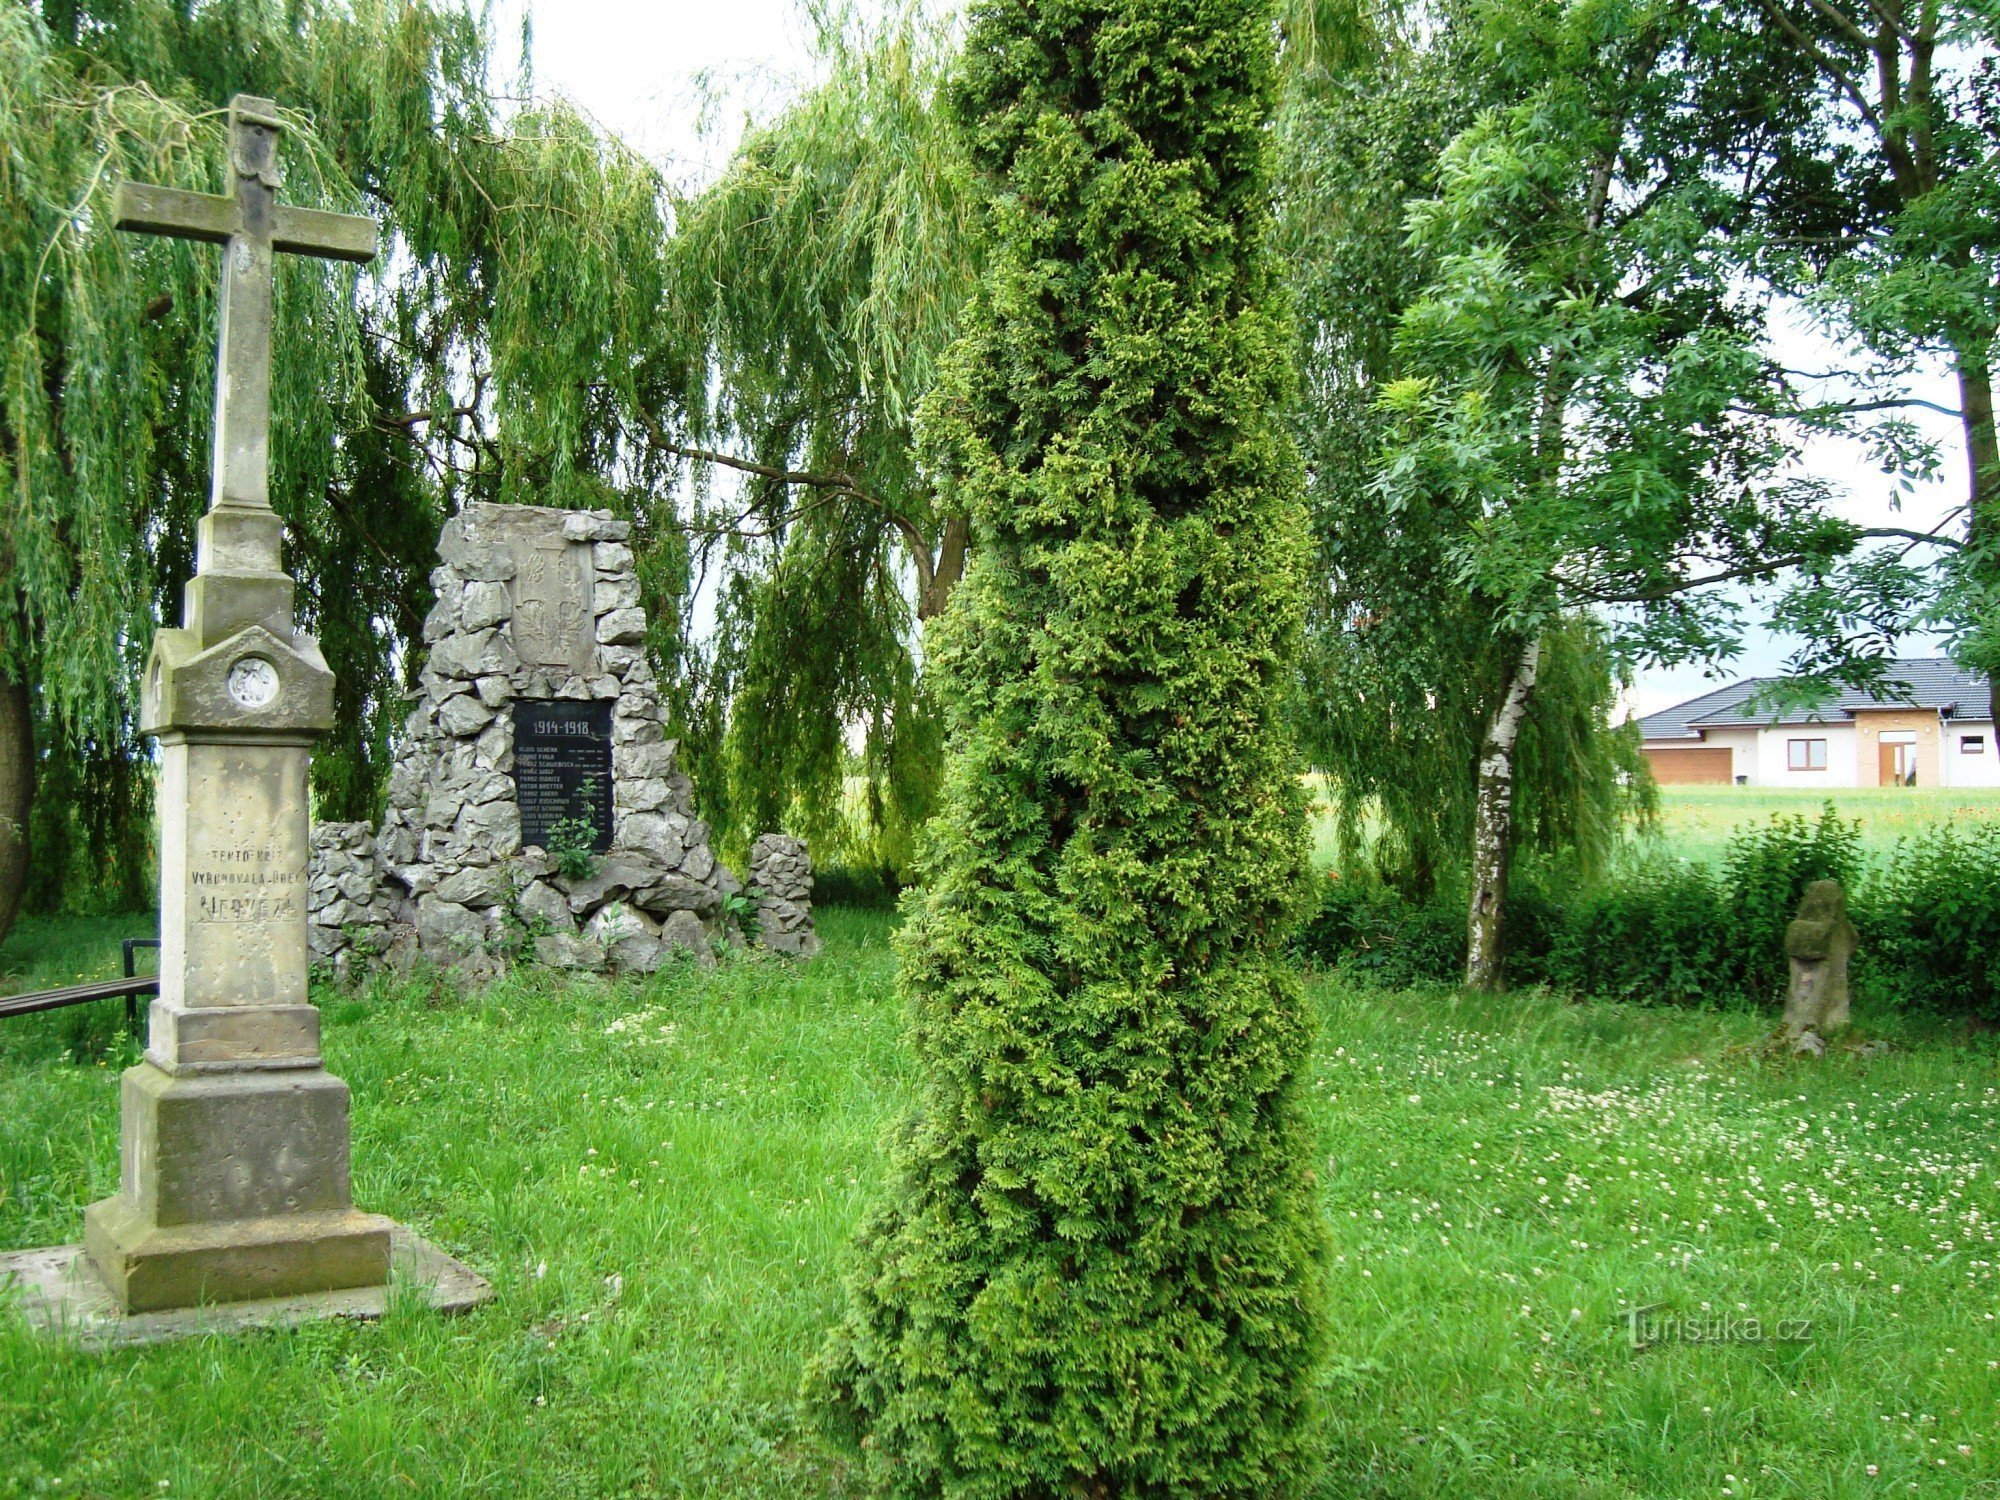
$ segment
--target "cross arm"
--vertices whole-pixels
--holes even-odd
[[[169,187],[127,181],[117,185],[113,202],[113,222],[116,229],[156,234],[221,244],[241,230],[241,212],[235,199]]]
[[[114,228],[222,244],[243,231],[242,211],[236,199],[151,184],[124,182],[116,187],[113,204]],[[276,204],[272,209],[271,238],[275,250],[359,263],[370,261],[378,252],[379,225],[370,218]]]
[[[363,264],[374,258],[378,250],[379,225],[372,218],[280,205],[275,208],[272,235],[274,249]]]

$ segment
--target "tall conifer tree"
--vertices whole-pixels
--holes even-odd
[[[971,517],[975,543],[968,576],[928,640],[948,725],[945,789],[927,883],[902,945],[902,978],[925,1076],[921,1106],[900,1140],[893,1193],[865,1231],[848,1312],[818,1370],[822,1390],[857,1422],[875,1483],[899,1496],[1284,1496],[1307,1487],[1314,1467],[1323,1234],[1313,1197],[1311,1133],[1296,1093],[1312,1030],[1282,947],[1304,884],[1303,797],[1280,706],[1300,616],[1305,533],[1298,462],[1282,431],[1290,338],[1264,242],[1275,23],[1267,0],[990,0],[976,12],[955,104],[992,199],[994,237],[977,304],[922,422],[950,492]]]

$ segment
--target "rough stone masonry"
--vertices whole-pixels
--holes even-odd
[[[807,848],[802,840],[770,832],[759,837],[751,849],[749,871],[751,886],[757,891],[756,914],[758,940],[772,951],[809,957],[819,952],[820,942],[814,931],[811,916],[812,873]]]
[[[473,503],[445,524],[432,580],[438,600],[423,629],[430,651],[391,775],[386,816],[373,839],[366,825],[323,825],[316,833],[310,884],[311,942],[316,958],[338,972],[411,954],[474,973],[492,973],[513,957],[573,968],[649,971],[680,951],[707,960],[718,941],[742,941],[729,899],[743,887],[713,854],[709,827],[695,815],[692,785],[677,763],[656,678],[643,646],[646,629],[626,524],[607,512]],[[767,834],[752,876],[771,914],[762,939],[772,950],[804,955],[817,950],[810,919],[810,868],[803,843]]]

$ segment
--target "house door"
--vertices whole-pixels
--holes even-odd
[[[1886,739],[1879,744],[1879,784],[1883,786],[1914,786],[1916,782],[1916,744],[1912,741],[1891,742]]]

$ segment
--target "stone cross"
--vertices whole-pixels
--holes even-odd
[[[278,204],[277,139],[283,128],[271,101],[238,95],[229,108],[229,158],[234,190],[222,196],[132,182],[119,184],[114,197],[115,228],[223,245],[211,506],[268,507],[268,435],[275,253],[287,252],[360,263],[372,261],[378,250],[378,225],[371,219]]]
[[[363,262],[376,252],[374,221],[295,208],[276,202],[278,121],[271,102],[238,95],[229,108],[230,194],[217,196],[141,184],[122,184],[115,199],[116,227],[221,244],[223,264],[211,506],[201,521],[196,575],[186,588],[182,628],[158,630],[143,687],[140,728],[160,740],[161,983],[143,1060],[122,1077],[121,1191],[87,1209],[85,1247],[99,1277],[128,1313],[383,1286],[390,1266],[390,1221],[354,1210],[349,1189],[349,1090],[322,1067],[318,1012],[308,1003],[307,892],[310,745],[332,722],[333,679],[315,641],[293,628],[293,580],[281,570],[281,524],[268,499],[268,451],[274,254],[284,251]]]

